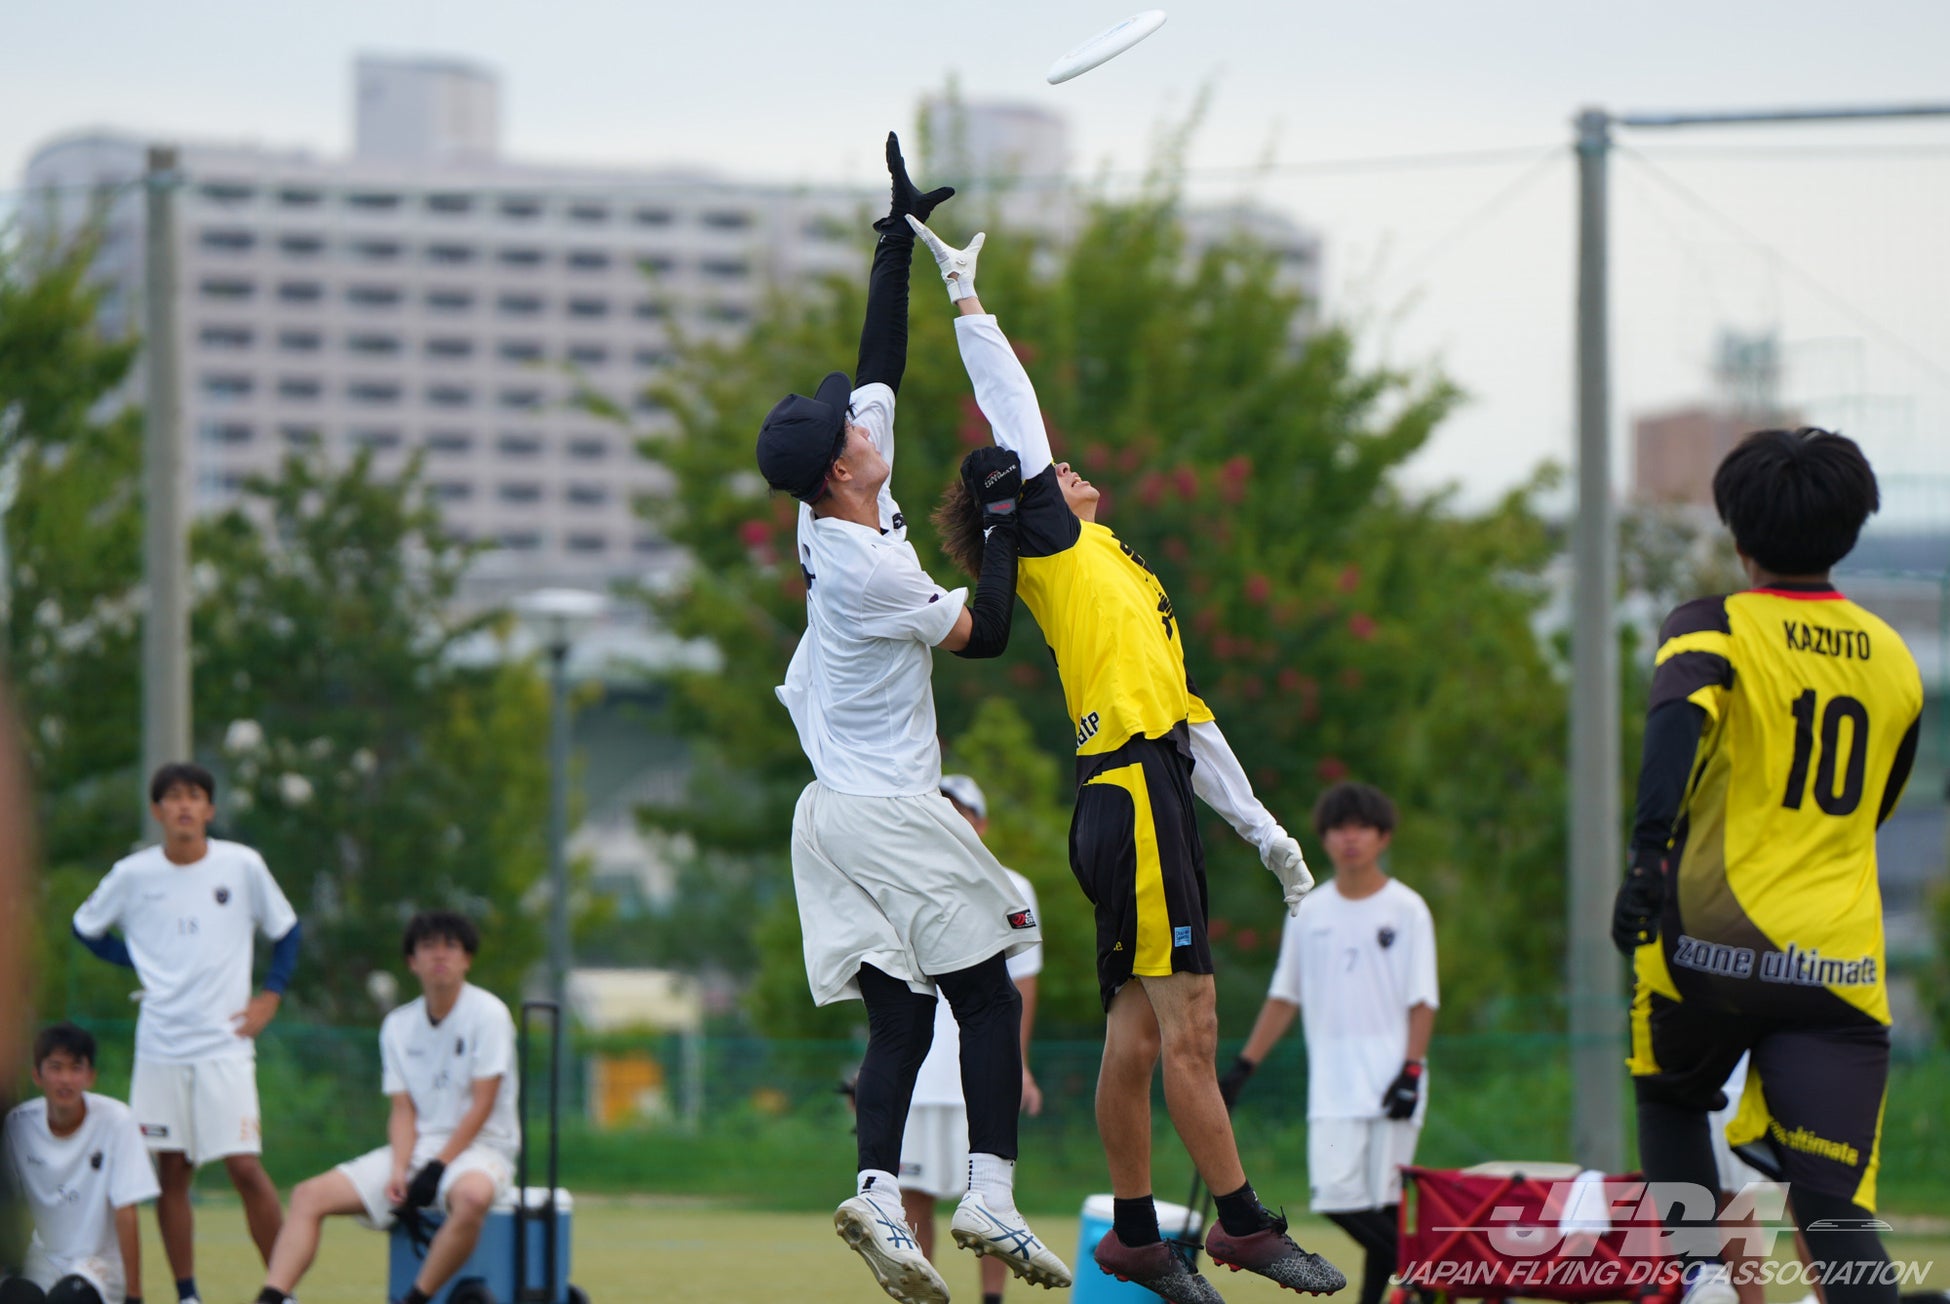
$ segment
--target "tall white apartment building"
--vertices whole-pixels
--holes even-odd
[[[474,564],[469,594],[492,600],[545,584],[601,585],[679,562],[634,507],[639,497],[669,492],[667,474],[636,451],[633,437],[668,430],[669,419],[644,392],[670,361],[674,335],[736,334],[752,318],[768,288],[789,281],[863,271],[884,188],[783,188],[677,171],[620,171],[528,165],[501,158],[498,89],[492,72],[454,60],[361,57],[355,66],[354,152],[346,158],[252,146],[180,142],[177,261],[181,386],[198,510],[229,504],[248,475],[272,472],[289,451],[317,450],[338,461],[367,448],[381,472],[396,472],[416,452],[450,529],[496,546]],[[26,171],[26,227],[65,234],[102,215],[103,326],[111,332],[143,328],[146,138],[126,132],[85,131],[58,138],[35,153]],[[1081,203],[1056,180],[1069,161],[1066,124],[1043,110],[1005,103],[927,107],[946,166],[979,178],[1011,171],[1039,181],[1002,205],[1009,221],[1062,239],[1074,230]],[[1281,252],[1283,274],[1312,298],[1318,288],[1318,239],[1276,214],[1193,210],[1187,220],[1196,244],[1246,229]],[[577,401],[596,394],[628,415],[628,430]]]
[[[669,361],[673,332],[734,333],[752,316],[768,284],[864,267],[866,199],[859,190],[796,191],[673,172],[615,172],[522,165],[497,158],[494,81],[487,72],[450,62],[361,59],[357,69],[356,153],[349,157],[192,143],[179,146],[178,265],[181,386],[198,510],[230,502],[248,474],[273,471],[287,451],[319,449],[338,459],[369,448],[382,472],[421,452],[429,490],[456,532],[499,545],[476,564],[476,590],[510,592],[548,582],[598,583],[668,564],[666,545],[632,508],[637,496],[667,491],[665,473],[635,452],[630,432],[576,402],[585,390],[618,406],[636,433],[655,435],[667,420],[643,391]],[[145,249],[142,177],[148,143],[134,135],[90,131],[56,140],[37,152],[27,168],[27,224],[74,229],[110,196],[99,270],[108,285],[104,327],[141,329]]]

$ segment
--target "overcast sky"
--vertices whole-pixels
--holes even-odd
[[[350,65],[355,52],[455,55],[483,62],[502,74],[506,153],[535,161],[705,165],[736,177],[789,182],[876,182],[883,132],[911,126],[918,99],[956,79],[967,99],[1021,100],[1066,114],[1080,170],[1130,174],[1145,165],[1159,124],[1181,119],[1204,87],[1212,98],[1188,158],[1198,199],[1257,198],[1317,228],[1326,239],[1328,312],[1360,324],[1370,358],[1445,369],[1473,398],[1411,470],[1418,485],[1456,482],[1478,500],[1571,453],[1574,215],[1569,119],[1585,104],[1632,112],[1950,101],[1950,4],[1939,0],[1644,0],[1630,5],[1557,0],[1404,0],[1400,3],[1210,0],[1174,7],[1163,30],[1125,56],[1058,88],[1043,82],[1048,63],[1085,36],[1133,11],[1143,0],[992,0],[962,3],[557,0],[545,6],[454,0],[346,0],[304,5],[195,0],[66,0],[13,7],[0,53],[0,188],[15,186],[30,152],[54,135],[87,125],[344,152],[350,136]],[[1613,170],[1615,396],[1620,417],[1706,393],[1718,329],[1777,329],[1787,348],[1789,397],[1862,438],[1892,486],[1892,507],[1950,521],[1950,466],[1950,265],[1943,228],[1950,211],[1950,119],[1871,126],[1623,133]],[[1482,163],[1347,170],[1314,163],[1475,151],[1512,151]],[[1622,418],[1617,466],[1628,469]]]

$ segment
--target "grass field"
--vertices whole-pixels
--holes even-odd
[[[886,1300],[862,1263],[835,1237],[829,1220],[821,1214],[762,1212],[693,1200],[623,1197],[582,1200],[575,1211],[573,1278],[599,1304],[868,1304]],[[328,1227],[318,1264],[299,1290],[303,1304],[384,1304],[387,1239],[341,1219]],[[261,1269],[234,1201],[200,1198],[197,1210],[198,1280],[206,1304],[247,1304],[261,1284]],[[1888,1240],[1892,1258],[1932,1265],[1924,1285],[1941,1290],[1950,1279],[1950,1229],[1931,1227],[1925,1235],[1899,1233]],[[1351,1243],[1324,1221],[1303,1218],[1294,1224],[1297,1239],[1350,1270],[1360,1262]],[[1292,1304],[1299,1298],[1246,1274],[1220,1272],[1214,1279],[1231,1304]],[[950,1247],[942,1272],[959,1304],[979,1304],[975,1259]],[[144,1273],[148,1299],[166,1302],[171,1293],[152,1218],[145,1217]],[[1077,1269],[1078,1219],[1073,1216],[1036,1218],[1037,1230]],[[1018,1285],[1009,1292],[1012,1299],[1056,1301],[1069,1293],[1046,1293]],[[1769,1290],[1770,1302],[1799,1299],[1801,1290],[1780,1285]]]

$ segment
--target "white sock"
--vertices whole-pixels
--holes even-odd
[[[884,1196],[899,1205],[901,1193],[898,1181],[894,1174],[881,1170],[859,1170],[857,1177],[857,1185],[856,1194],[865,1194],[871,1189],[876,1196]]]
[[[992,1208],[1014,1208],[1013,1181],[1015,1162],[992,1154],[974,1152],[969,1157],[969,1190],[981,1195]]]

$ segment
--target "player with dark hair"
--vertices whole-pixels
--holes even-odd
[[[472,1255],[489,1210],[510,1188],[520,1141],[513,1019],[501,999],[466,980],[480,941],[472,920],[449,910],[416,914],[404,930],[402,949],[409,968],[422,985],[421,997],[390,1012],[381,1026],[382,1089],[392,1102],[385,1145],[301,1183],[293,1192],[290,1214],[270,1261],[258,1304],[287,1304],[316,1256],[325,1218],[356,1214],[370,1227],[386,1229],[398,1218],[417,1219],[420,1210],[439,1205],[446,1216],[429,1243],[416,1280],[402,1304],[426,1304]]]
[[[220,1159],[240,1197],[252,1240],[267,1262],[283,1221],[276,1188],[262,1165],[260,1112],[255,1074],[255,1038],[274,1018],[296,965],[300,940],[299,920],[259,853],[246,845],[207,836],[215,814],[213,777],[199,765],[179,762],[160,766],[150,781],[151,812],[163,829],[163,841],[120,860],[73,916],[73,933],[94,955],[135,970],[144,994],[137,1022],[130,1106],[156,1159],[160,1187],[156,1217],[180,1301],[196,1300],[191,1185],[197,1165]],[[250,992],[255,932],[275,942],[262,991]]]
[[[1329,882],[1303,899],[1298,913],[1288,918],[1270,988],[1244,1049],[1220,1082],[1229,1107],[1298,1014],[1304,1021],[1308,1070],[1307,1106],[1310,1208],[1339,1226],[1366,1251],[1359,1304],[1377,1304],[1396,1270],[1402,1164],[1412,1163],[1426,1109],[1425,1062],[1438,1002],[1435,935],[1429,909],[1419,894],[1383,869],[1381,861],[1396,825],[1396,809],[1386,794],[1366,783],[1338,783],[1316,801],[1313,824],[1336,871]]]
[[[1150,1087],[1161,1057],[1171,1121],[1215,1196],[1219,1217],[1205,1244],[1213,1261],[1253,1271],[1298,1291],[1330,1293],[1346,1285],[1342,1273],[1286,1236],[1286,1221],[1262,1206],[1244,1171],[1216,1079],[1217,1001],[1206,929],[1206,884],[1193,793],[1222,814],[1280,881],[1290,909],[1313,884],[1299,847],[1258,800],[1211,713],[1190,684],[1172,601],[1142,558],[1095,519],[1099,492],[1066,464],[1054,464],[1034,389],[999,326],[974,293],[981,234],[964,250],[948,247],[917,219],[911,223],[934,254],[957,312],[956,333],[977,401],[1001,448],[1021,459],[1016,477],[990,482],[966,476],[950,490],[935,518],[965,566],[976,530],[989,540],[1005,529],[1018,533],[1019,594],[1035,616],[1056,661],[1076,738],[1077,796],[1070,838],[1072,870],[1096,910],[1098,977],[1108,1024],[1096,1108],[1113,1187],[1114,1223],[1094,1252],[1099,1266],[1181,1304],[1215,1301],[1218,1292],[1163,1244],[1152,1197]]]
[[[907,296],[913,241],[906,219],[929,214],[953,190],[917,191],[891,133],[886,147],[893,194],[888,216],[879,220],[856,377],[830,373],[812,396],[789,395],[768,412],[759,435],[756,460],[769,485],[800,498],[796,554],[807,584],[807,626],[779,690],[815,774],[795,809],[791,853],[809,982],[816,1003],[864,1000],[870,1035],[857,1080],[857,1193],[839,1206],[834,1223],[889,1294],[910,1304],[940,1304],[948,1293],[904,1218],[897,1169],[915,1078],[932,1041],[938,987],[959,1025],[968,1122],[970,1186],[951,1223],[958,1244],[999,1258],[1034,1285],[1069,1286],[1070,1270],[1027,1229],[1012,1194],[1021,1096],[1020,1001],[1006,959],[1041,942],[1033,911],[974,831],[940,792],[941,772],[931,680],[933,647],[970,657],[996,656],[1006,647],[1014,605],[1016,532],[1009,523],[992,531],[983,551],[978,596],[941,589],[923,571],[890,488],[895,400],[906,362]],[[962,472],[1012,504],[1020,478],[1014,455],[987,448],[967,458]]]
[[[1874,473],[1853,441],[1821,429],[1757,431],[1728,454],[1713,478],[1714,496],[1753,588],[1684,603],[1663,622],[1651,694],[1628,869],[1616,899],[1611,936],[1636,965],[1630,1068],[1635,1078],[1641,1165],[1648,1179],[1712,1192],[1718,1184],[1707,1120],[1731,1068],[1750,1051],[1750,1073],[1729,1139],[1749,1162],[1787,1183],[1792,1212],[1825,1276],[1829,1304],[1889,1304],[1897,1288],[1870,1281],[1887,1255],[1871,1228],[1891,1021],[1874,835],[1901,797],[1917,748],[1923,692],[1916,664],[1894,629],[1835,590],[1829,576],[1879,503]],[[1732,1304],[1735,1293],[1717,1247],[1711,1197],[1665,1211],[1667,1227],[1682,1239],[1691,1304]]]
[[[69,1022],[42,1029],[33,1046],[33,1081],[43,1094],[9,1112],[0,1141],[0,1186],[8,1200],[24,1204],[34,1231],[20,1263],[5,1264],[16,1273],[0,1281],[0,1304],[140,1304],[142,1293],[137,1205],[156,1198],[158,1187],[135,1118],[123,1103],[94,1093],[97,1046],[91,1033]]]

